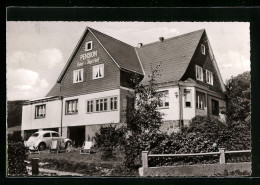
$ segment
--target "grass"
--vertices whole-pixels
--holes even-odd
[[[137,170],[130,170],[124,167],[123,160],[124,162],[124,152],[121,150],[117,150],[114,157],[110,159],[105,160],[101,158],[102,152],[97,148],[93,148],[92,153],[90,154],[80,154],[79,149],[70,152],[55,154],[57,153],[48,153],[48,150],[42,151],[41,154],[32,154],[27,157],[30,162],[32,158],[39,158],[39,162],[46,163],[41,167],[43,168],[57,170],[77,173],[84,174],[84,176],[139,176]]]

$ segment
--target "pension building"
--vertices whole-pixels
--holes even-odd
[[[158,111],[164,113],[163,120],[162,131],[171,132],[177,131],[184,125],[188,125],[190,120],[197,115],[214,116],[218,116],[225,107],[225,102],[224,98],[225,88],[205,30],[200,30],[182,35],[166,39],[160,37],[158,41],[144,45],[140,42],[136,48],[91,28],[87,27],[58,78],[56,83],[46,96],[40,99],[28,101],[23,105],[22,120],[22,134],[25,139],[38,130],[54,130],[59,132],[64,136],[73,140],[76,145],[80,145],[86,140],[91,140],[102,125],[113,123],[119,125],[125,122],[125,108],[130,105],[128,96],[134,93],[131,87],[131,80],[137,76],[141,79],[140,83],[147,84],[149,79],[149,75],[155,67],[159,65],[159,71],[160,75],[157,79],[157,91],[163,94],[162,99],[162,104],[158,107]]]

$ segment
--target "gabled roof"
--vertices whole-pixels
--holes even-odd
[[[48,93],[45,97],[57,96],[60,95],[60,83],[56,83]]]
[[[143,74],[143,72],[139,61],[137,56],[135,52],[135,48],[134,47],[116,39],[112,37],[98,31],[91,28],[89,28],[89,29],[100,42],[103,46],[113,58],[120,67],[120,68],[124,69],[141,74]]]
[[[84,39],[88,32],[90,32],[94,36],[104,49],[119,68],[128,70],[136,73],[143,74],[141,66],[137,56],[136,57],[135,49],[134,47],[107,35],[91,28],[87,26],[84,32],[76,46],[73,52],[64,68],[59,77],[57,81],[59,83],[62,79],[73,60]]]
[[[158,83],[168,82],[172,82],[180,80],[186,71],[194,53],[205,30],[203,29],[197,31],[178,36],[160,41],[144,45],[140,48],[136,48],[139,57],[143,67],[145,75],[142,81],[143,84],[145,84],[149,81],[148,75],[155,69],[157,65],[160,65],[159,70],[160,75],[157,79]]]

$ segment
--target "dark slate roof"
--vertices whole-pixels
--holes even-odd
[[[144,45],[140,48],[136,48],[138,54],[144,70],[145,74],[144,78],[141,83],[146,84],[148,81],[148,75],[151,74],[152,69],[155,69],[158,64],[160,65],[159,70],[160,75],[157,79],[158,84],[159,83],[179,81],[186,71],[199,42],[201,37],[205,30],[204,29],[178,36],[167,39],[161,42],[161,41],[156,42]]]
[[[101,43],[108,52],[119,66],[124,69],[141,74],[143,74],[143,72],[140,63],[136,54],[135,49],[134,47],[116,39],[112,37],[98,31],[91,28],[88,29],[96,36],[96,37]]]
[[[48,93],[45,97],[58,96],[60,95],[60,84],[58,83],[56,83]]]

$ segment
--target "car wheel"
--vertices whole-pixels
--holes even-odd
[[[46,144],[45,143],[41,143],[38,145],[38,149],[41,151],[45,150],[46,146]]]
[[[71,141],[67,141],[65,147],[66,148],[72,145]]]

